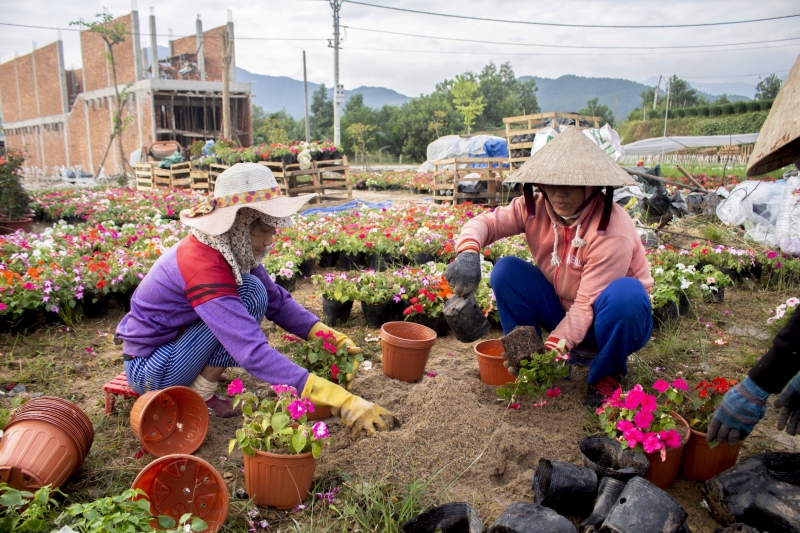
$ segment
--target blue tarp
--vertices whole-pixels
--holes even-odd
[[[492,138],[484,142],[484,154],[469,154],[469,158],[507,158],[509,155],[507,144],[505,140],[498,138]],[[487,164],[473,164],[471,168],[483,168],[487,167]],[[501,165],[507,169],[508,165],[506,162]],[[493,164],[493,168],[497,166],[497,164]]]
[[[318,214],[328,214],[348,210],[359,209],[365,206],[369,208],[387,208],[392,206],[392,200],[388,200],[376,203],[367,202],[362,200],[353,200],[351,201],[337,206],[323,207],[313,207],[306,210],[301,213],[302,215],[307,216]]]

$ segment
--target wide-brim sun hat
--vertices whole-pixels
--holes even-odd
[[[546,185],[616,187],[636,184],[637,182],[608,155],[579,129],[571,125],[535,153],[522,165],[503,181],[507,183],[528,183],[540,185]]]
[[[762,128],[749,160],[746,175],[750,177],[761,175],[771,171],[791,164],[800,159],[800,56],[798,56],[787,78],[775,99],[768,116]]]
[[[291,197],[283,195],[272,172],[268,167],[254,163],[238,163],[225,170],[217,177],[213,197],[208,197],[192,208],[181,211],[180,218],[182,223],[211,235],[219,235],[230,229],[240,208],[249,208],[278,219],[285,219],[278,227],[287,227],[291,225],[291,215],[296,214],[305,203],[318,195],[313,194]]]

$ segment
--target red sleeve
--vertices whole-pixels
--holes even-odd
[[[220,252],[200,242],[194,235],[190,235],[179,244],[176,252],[178,268],[185,283],[184,293],[193,308],[215,298],[226,296],[232,296],[239,297],[232,269]]]

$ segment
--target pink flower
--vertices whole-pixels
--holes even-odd
[[[435,378],[438,375],[437,372],[427,372],[427,377],[431,378]]]
[[[604,405],[603,407],[596,408],[595,414],[599,416],[600,415],[604,413],[605,409]]]
[[[0,311],[2,311],[6,309],[7,308],[6,304],[2,303],[0,303]]]
[[[327,426],[324,422],[320,421],[312,425],[312,430],[313,436],[317,439],[321,439],[329,437],[329,432]]]
[[[644,412],[651,413],[657,409],[657,398],[653,395],[645,394],[645,395],[641,403],[641,411]]]
[[[671,430],[663,431],[659,432],[659,437],[665,444],[669,448],[675,448],[680,446],[681,441],[681,437],[675,429],[669,429]]]
[[[243,382],[239,379],[234,379],[229,383],[227,391],[229,396],[232,396],[243,393]]]
[[[616,425],[616,429],[623,432],[623,433],[629,430],[634,428],[634,424],[631,421],[624,419],[617,421]]]
[[[284,392],[290,392],[292,396],[296,396],[297,392],[295,388],[287,385],[278,384],[280,385],[276,385],[272,386],[272,389],[277,393],[275,394],[280,394]]]
[[[715,339],[715,344],[719,346],[723,346],[726,344],[727,344],[725,340],[721,338],[716,340]]]
[[[552,398],[556,397],[561,394],[561,390],[557,387],[553,387],[553,388],[547,390],[546,392],[546,396]]]
[[[669,388],[669,384],[665,381],[661,379],[659,379],[653,384],[653,388],[659,392],[659,393],[663,393],[664,392]]]
[[[767,254],[767,258],[770,259],[772,259],[778,256],[778,253],[774,251],[769,251]]]
[[[634,389],[629,392],[625,400],[624,407],[627,409],[634,410],[640,405],[646,394],[639,390]]]
[[[330,353],[335,354],[337,350],[336,346],[327,341],[325,341],[323,345],[324,349],[327,349]]]
[[[644,451],[647,453],[652,453],[663,448],[663,443],[659,440],[658,436],[655,432],[651,432],[646,434],[642,443]]]
[[[641,410],[634,416],[634,422],[637,428],[642,429],[648,429],[650,426],[654,418],[652,412]]]
[[[642,432],[637,429],[629,429],[623,433],[623,439],[626,441],[629,448],[633,448],[642,441],[644,437]]]
[[[533,404],[533,407],[541,407],[547,404],[547,400],[543,400],[539,402]]]
[[[517,410],[519,410],[521,406],[517,403],[513,403],[509,405],[508,405],[506,409],[508,410],[512,409]]]
[[[35,288],[33,284],[30,282],[28,282],[22,287],[28,290],[32,290]]]
[[[340,372],[340,370],[336,364],[332,364],[331,367],[331,372],[332,376],[334,379],[338,379],[338,375]]]
[[[286,408],[293,420],[297,420],[301,418],[307,411],[307,407],[305,403],[298,399],[291,402]]]
[[[676,389],[685,391],[689,392],[689,388],[687,384],[683,379],[679,378],[672,382],[672,387]]]

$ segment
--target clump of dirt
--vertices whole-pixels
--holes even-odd
[[[517,376],[521,361],[529,359],[534,352],[540,353],[544,351],[544,345],[540,336],[533,326],[517,326],[507,335],[503,337],[502,344],[505,352],[506,366],[513,375]]]

